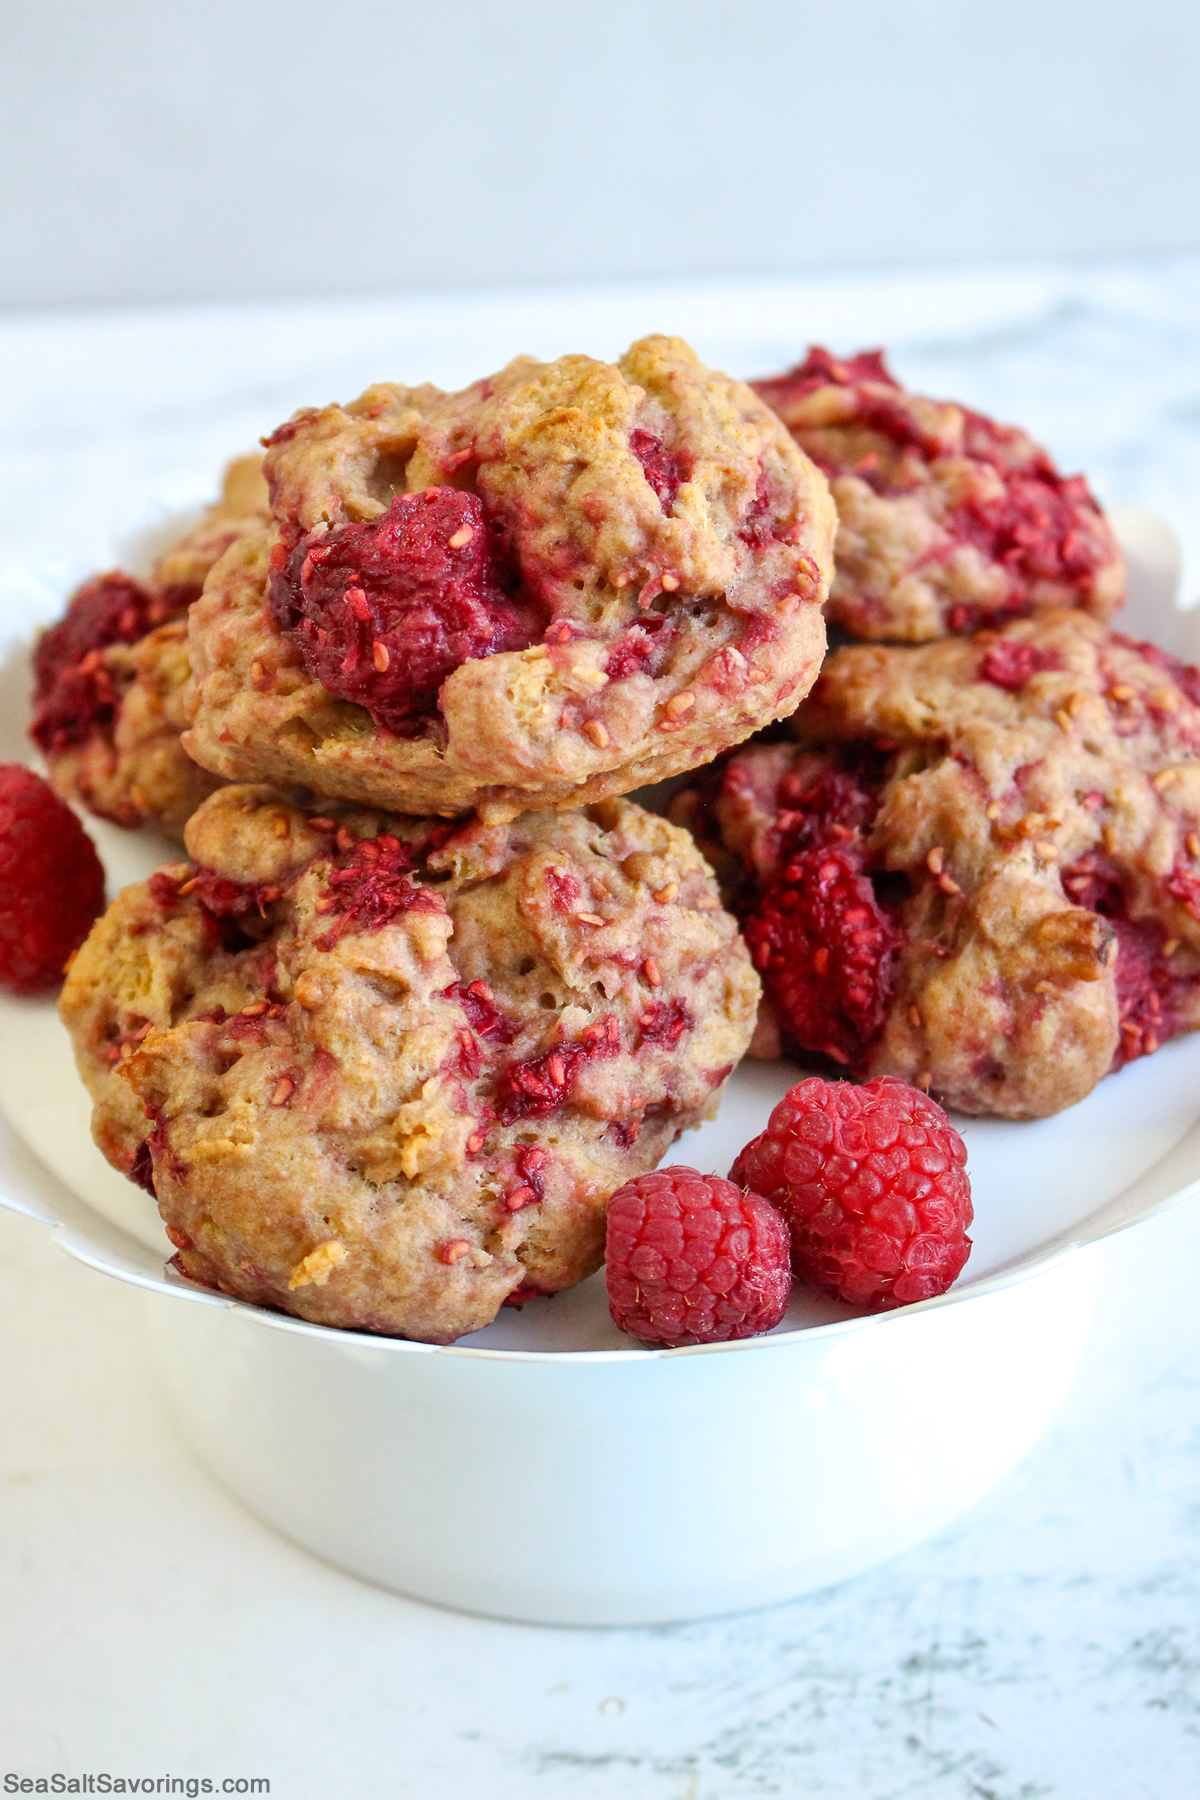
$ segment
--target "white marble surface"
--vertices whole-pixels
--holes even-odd
[[[721,1800],[770,1794],[930,1800],[1188,1800],[1200,1790],[1200,1333],[1194,1301],[1200,1210],[1188,1207],[1103,1246],[1097,1327],[1074,1393],[1050,1437],[986,1505],[940,1540],[844,1587],[756,1616],[653,1631],[567,1632],[498,1624],[423,1608],[361,1585],[288,1547],[237,1509],[188,1459],[164,1418],[144,1363],[137,1296],[59,1256],[39,1226],[0,1213],[0,1773],[263,1776],[288,1800],[488,1794],[494,1800]],[[1200,267],[1177,266],[487,298],[23,319],[0,324],[1,577],[19,559],[31,621],[53,610],[56,585],[111,555],[114,536],[162,508],[203,495],[216,462],[302,401],[344,396],[376,376],[457,378],[518,349],[611,348],[643,328],[679,328],[740,373],[801,352],[806,337],[891,343],[905,375],[1032,424],[1067,465],[1087,467],[1104,497],[1156,505],[1185,537],[1188,591],[1200,585]]]

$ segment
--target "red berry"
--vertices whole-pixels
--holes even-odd
[[[301,537],[290,549],[277,545],[269,586],[270,611],[278,627],[293,632],[307,671],[328,691],[365,707],[379,724],[399,735],[413,735],[437,711],[439,687],[448,675],[466,661],[530,645],[545,623],[535,606],[508,593],[500,581],[489,530],[478,497],[447,486],[416,493],[396,494],[386,514],[372,523],[353,523]]]
[[[73,812],[54,793],[46,781],[26,767],[0,764],[0,985],[14,993],[32,994],[55,987],[61,979],[66,961],[80,945],[104,906],[104,872],[94,846]]]
[[[1061,659],[1055,651],[1042,648],[1026,642],[1001,638],[987,646],[979,663],[978,676],[980,680],[1012,692],[1021,690],[1033,674],[1061,667]]]
[[[629,434],[630,449],[641,465],[647,482],[655,493],[664,514],[670,514],[674,506],[682,476],[678,460],[659,438],[644,429],[636,428]]]
[[[34,712],[29,734],[47,755],[85,740],[92,732],[110,725],[119,697],[100,654],[109,645],[134,643],[181,610],[179,594],[154,592],[120,571],[93,577],[73,594],[64,617],[43,634],[34,652]]]
[[[778,876],[769,882],[744,924],[746,940],[788,1043],[802,1051],[826,1055],[842,1065],[857,1065],[882,1027],[890,990],[894,929],[878,905],[871,882],[862,871],[862,856],[857,844],[828,842],[795,852]]]
[[[812,1077],[794,1086],[774,1108],[765,1130],[742,1150],[730,1179],[767,1197],[783,1213],[790,1226],[794,1275],[855,1305],[884,1310],[944,1293],[962,1270],[971,1249],[966,1230],[973,1217],[964,1143],[943,1109],[921,1091],[888,1077],[859,1086]]]
[[[749,1337],[771,1329],[783,1319],[791,1284],[786,1224],[777,1211],[756,1193],[747,1193],[729,1181],[678,1165],[636,1177],[614,1193],[607,1208],[607,1282],[611,1315],[618,1327],[648,1344],[675,1347]]]

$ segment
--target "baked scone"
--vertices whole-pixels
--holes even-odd
[[[629,1175],[652,1168],[680,1132],[710,1115],[752,1032],[760,987],[744,945],[690,836],[628,801],[605,801],[580,812],[527,814],[508,826],[407,819],[344,807],[304,813],[265,785],[218,789],[187,824],[192,859],[121,892],[73,961],[60,1004],[94,1103],[94,1137],[112,1164],[152,1188],[186,1276],[319,1323],[444,1342],[485,1325],[509,1296],[551,1293],[581,1280],[601,1263],[606,1199]]]
[[[269,779],[404,812],[451,816],[473,808],[498,823],[526,809],[582,805],[695,766],[795,708],[820,665],[835,516],[824,478],[749,387],[708,370],[680,339],[648,337],[612,365],[575,354],[545,365],[524,357],[460,393],[378,384],[349,405],[301,412],[273,435],[266,459],[275,526],[239,542],[215,569],[189,621],[194,680],[187,750],[207,768],[229,779]]]
[[[877,350],[840,360],[816,346],[796,370],[754,385],[830,479],[837,508],[836,571],[827,608],[828,620],[856,638],[919,642],[1007,622],[1045,606],[1076,606],[1106,620],[1124,600],[1124,565],[1116,540],[1082,476],[1062,477],[1045,451],[1017,427],[1000,424],[964,407],[909,393],[894,380]]]
[[[691,822],[720,859],[768,995],[755,1047],[762,1053],[821,1054],[863,1076],[900,1075],[966,1112],[1035,1118],[1082,1099],[1102,1076],[1200,1023],[1200,673],[1073,610],[1049,610],[993,633],[916,648],[854,646],[835,651],[792,727],[804,740],[741,750],[676,803],[675,815]]]
[[[59,795],[118,825],[134,829],[150,822],[177,836],[188,816],[218,782],[185,754],[179,741],[186,724],[182,700],[189,673],[185,613],[199,594],[209,569],[238,537],[263,526],[267,515],[267,492],[259,455],[236,459],[225,471],[223,492],[198,525],[165,551],[144,583],[116,570],[90,579],[71,597],[65,617],[42,636],[35,650],[32,736],[46,758],[52,783]]]

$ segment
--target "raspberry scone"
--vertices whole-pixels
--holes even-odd
[[[555,1292],[586,1277],[601,1263],[606,1198],[632,1174],[652,1168],[680,1132],[710,1115],[752,1032],[760,984],[711,874],[688,835],[627,801],[603,801],[580,813],[529,813],[508,826],[407,819],[350,808],[303,812],[267,786],[229,786],[209,797],[186,826],[191,857],[122,892],[76,956],[60,1003],[94,1107],[94,1136],[111,1163],[153,1189],[185,1276],[316,1322],[445,1343],[487,1324],[507,1298]]]
[[[189,673],[185,613],[200,592],[209,569],[238,537],[262,528],[267,516],[267,493],[259,457],[245,457],[228,465],[221,496],[196,527],[161,555],[146,583],[116,571],[90,579],[73,595],[64,618],[45,633],[35,649],[32,736],[46,758],[58,794],[123,827],[135,828],[150,822],[178,836],[189,814],[218,783],[186,755],[179,741],[186,724],[182,698]]]
[[[835,516],[825,479],[749,387],[708,370],[681,340],[654,336],[637,342],[615,365],[574,354],[545,365],[524,357],[460,393],[379,384],[348,405],[301,412],[273,435],[266,459],[274,526],[239,542],[223,559],[191,614],[190,754],[213,772],[231,779],[269,779],[407,813],[454,815],[473,808],[495,823],[529,809],[583,805],[697,765],[796,707],[820,668]]]
[[[1018,427],[1002,425],[959,405],[910,394],[895,381],[877,350],[839,361],[819,346],[791,373],[754,384],[830,480],[837,508],[836,571],[827,608],[829,620],[856,638],[918,642],[1005,623],[1045,606],[1076,606],[1104,620],[1124,599],[1124,565],[1115,538],[1082,477],[1062,477],[1047,454]]]
[[[852,646],[833,653],[795,724],[805,741],[747,748],[677,799],[675,815],[711,836],[768,996],[755,1049],[824,1056],[862,1076],[898,1075],[966,1112],[1028,1117],[1048,1115],[1083,1098],[1102,1076],[1200,1023],[1200,672],[1114,632],[1080,611],[1055,609],[997,631],[917,648]]]

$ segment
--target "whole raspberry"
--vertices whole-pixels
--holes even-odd
[[[965,1231],[973,1218],[964,1142],[941,1107],[921,1091],[888,1077],[859,1086],[812,1077],[794,1086],[774,1108],[765,1130],[744,1148],[731,1171],[731,1180],[766,1196],[789,1221],[794,1276],[856,1305],[882,1310],[929,1298],[948,1289],[967,1261],[971,1242]]]
[[[39,775],[17,764],[0,765],[0,986],[18,994],[33,994],[58,985],[67,960],[80,945],[104,906],[104,873],[94,846],[76,817]]]
[[[388,512],[372,523],[352,523],[304,536],[290,548],[281,541],[273,551],[268,597],[272,616],[279,628],[293,632],[307,672],[327,690],[366,708],[378,724],[400,736],[414,735],[437,710],[439,688],[446,677],[466,661],[531,645],[545,624],[535,606],[507,591],[501,580],[479,497],[447,486],[394,496]]]
[[[854,843],[828,842],[795,852],[778,876],[769,882],[744,923],[746,941],[777,1014],[785,1041],[803,1051],[822,1054],[843,1065],[857,1065],[881,1028],[890,991],[894,933],[861,866],[861,853]]]
[[[757,1194],[744,1192],[730,1181],[676,1166],[635,1177],[612,1196],[607,1209],[607,1282],[611,1315],[620,1329],[649,1344],[674,1347],[744,1338],[772,1329],[784,1316],[791,1284],[787,1227],[778,1212]]]

